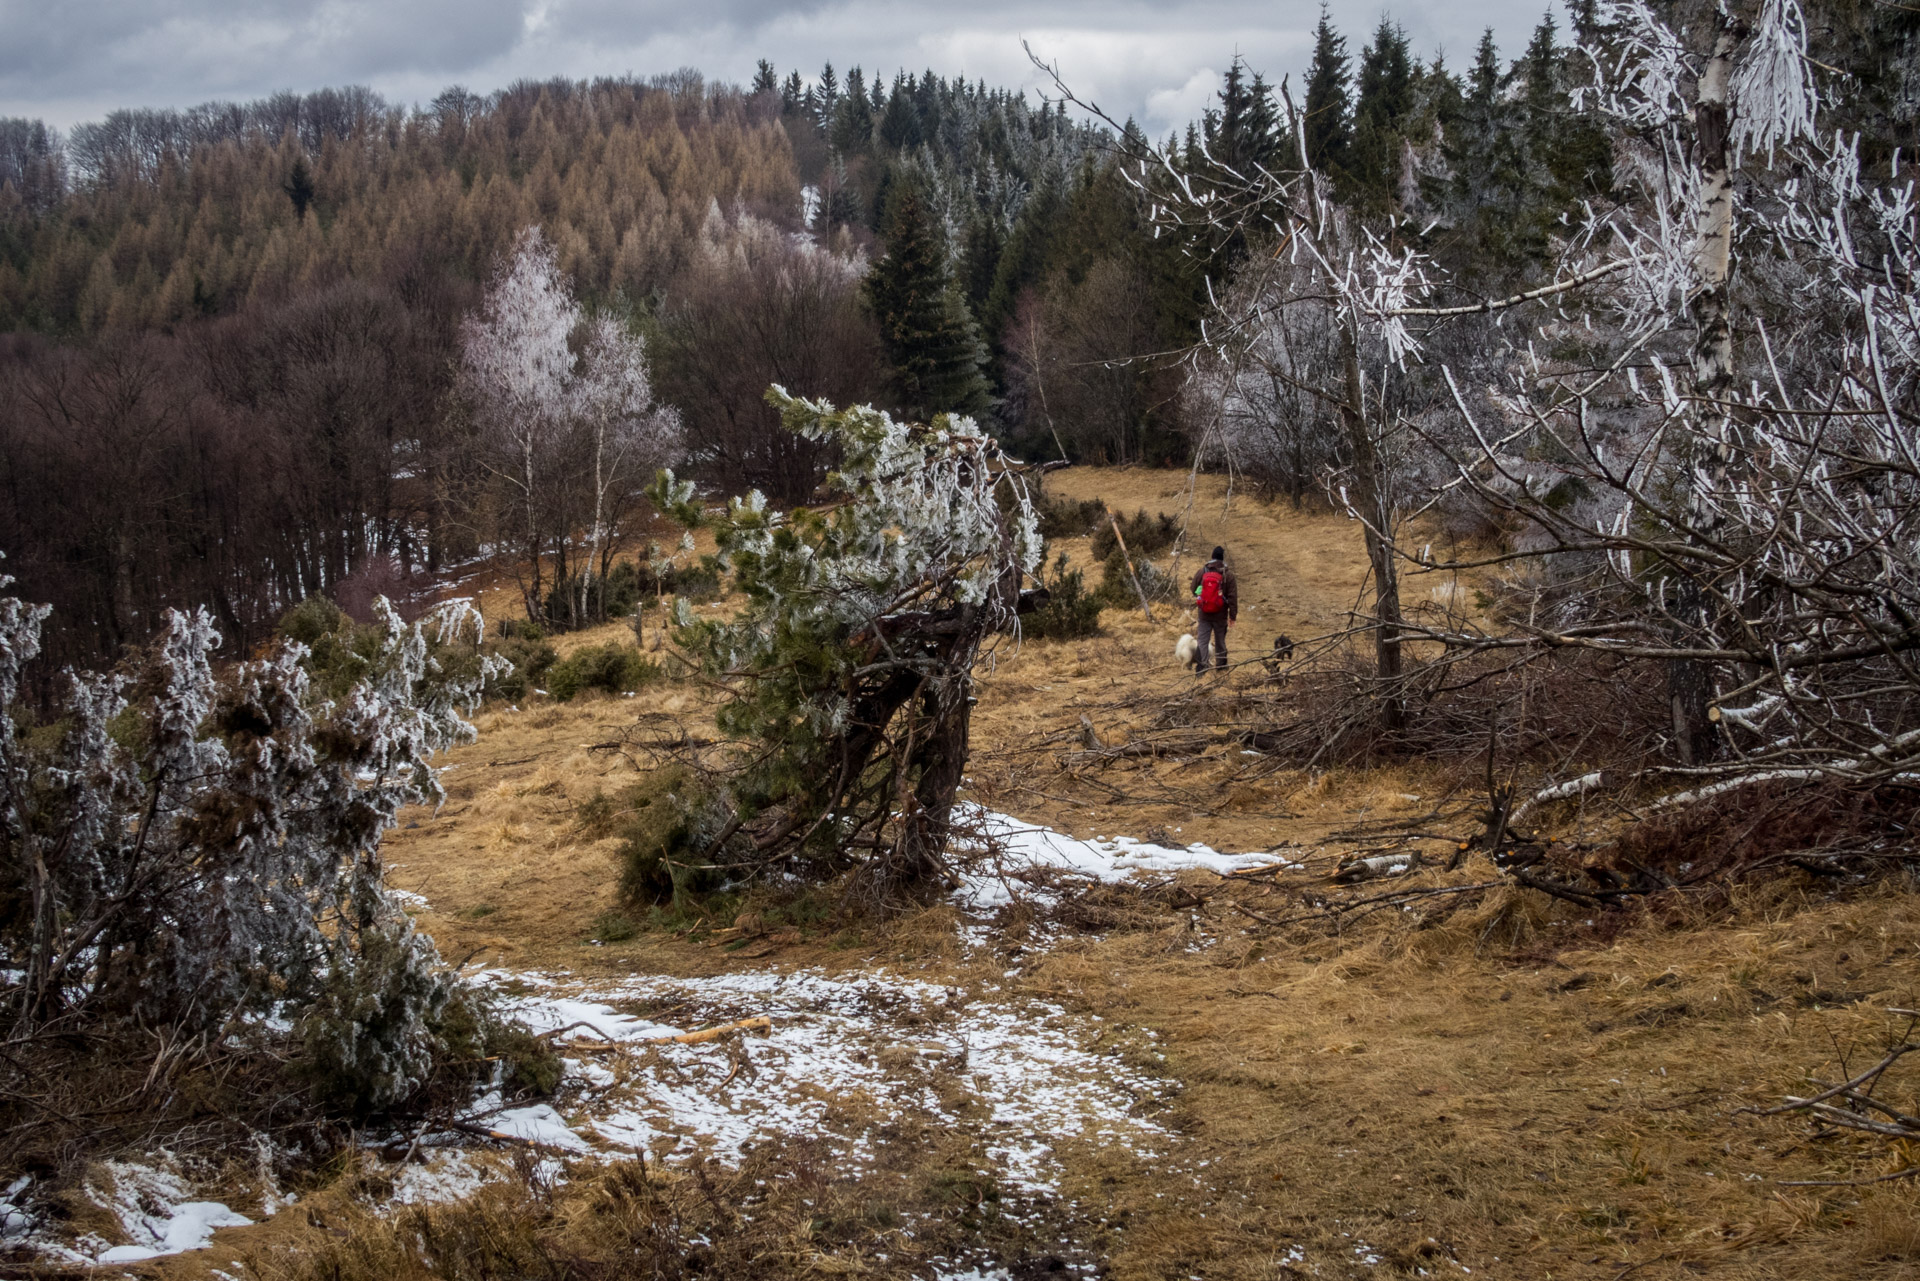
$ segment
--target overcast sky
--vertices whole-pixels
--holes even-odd
[[[366,84],[399,103],[425,102],[451,83],[484,93],[523,77],[655,74],[693,65],[712,78],[746,82],[760,57],[812,77],[824,61],[892,72],[901,66],[1025,88],[1039,83],[1020,46],[1024,37],[1081,91],[1117,116],[1131,114],[1160,134],[1195,116],[1236,51],[1273,80],[1305,66],[1320,0],[1107,0],[985,0],[938,4],[805,0],[321,0],[0,0],[0,115],[39,117],[63,129],[121,106],[180,106],[335,85]],[[1424,56],[1443,48],[1456,69],[1470,57],[1482,28],[1491,24],[1507,57],[1516,56],[1550,0],[1332,0],[1332,14],[1356,54],[1384,12],[1402,24]]]

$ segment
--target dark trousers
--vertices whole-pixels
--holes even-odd
[[[1228,665],[1227,652],[1228,614],[1224,611],[1215,614],[1199,611],[1196,632],[1199,647],[1196,656],[1196,672],[1204,673],[1208,668],[1208,644],[1211,636],[1215,666],[1223,671]]]

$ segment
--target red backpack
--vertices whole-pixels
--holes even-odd
[[[1200,611],[1207,613],[1218,613],[1227,607],[1223,590],[1224,570],[1210,570],[1205,571],[1202,577],[1199,604]]]

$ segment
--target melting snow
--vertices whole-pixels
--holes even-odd
[[[965,906],[984,911],[1009,902],[1014,894],[1010,883],[1033,870],[1055,871],[1103,882],[1120,882],[1139,872],[1162,872],[1204,868],[1224,874],[1275,864],[1281,857],[1272,852],[1222,853],[1198,841],[1179,848],[1122,837],[1077,839],[1051,828],[1026,823],[1011,816],[967,805],[955,820],[974,829],[996,869],[967,873],[956,896]]]
[[[699,1153],[735,1162],[753,1141],[784,1135],[834,1140],[854,1161],[872,1157],[875,1140],[863,1124],[834,1118],[836,1101],[861,1102],[854,1115],[872,1115],[874,1099],[885,1099],[946,1125],[980,1129],[1008,1187],[1038,1194],[1054,1189],[1053,1143],[1067,1137],[1114,1143],[1142,1152],[1164,1131],[1134,1111],[1165,1094],[1165,1084],[1088,1045],[1098,1026],[1046,1001],[969,1000],[964,990],[878,972],[836,976],[810,970],[786,974],[761,971],[699,979],[640,977],[583,991],[570,981],[541,975],[511,975],[542,992],[505,1001],[505,1009],[539,1031],[588,1024],[554,1040],[564,1048],[573,1036],[615,1043],[628,1058],[623,1079],[586,1055],[568,1061],[569,1074],[588,1083],[577,1104],[565,1119],[548,1107],[496,1112],[497,1096],[475,1111],[476,1122],[565,1148],[590,1136],[611,1151],[642,1149],[657,1157],[687,1158]],[[687,1008],[689,1028],[763,1014],[774,1020],[771,1034],[698,1044],[635,1044],[681,1030],[618,1011],[618,1005]],[[971,1106],[945,1106],[934,1081],[969,1095]],[[482,981],[510,976],[492,971]]]
[[[118,1218],[132,1244],[109,1246],[93,1237],[79,1243],[101,1263],[129,1263],[210,1246],[215,1228],[245,1226],[252,1222],[220,1202],[192,1201],[190,1185],[174,1171],[110,1160],[103,1163],[114,1185],[108,1195],[95,1190],[95,1199]]]

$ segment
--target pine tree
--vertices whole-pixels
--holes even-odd
[[[1366,214],[1388,213],[1396,208],[1406,127],[1413,105],[1413,70],[1408,41],[1405,32],[1383,17],[1371,43],[1362,50],[1350,161],[1346,171],[1346,197]]]
[[[892,368],[898,403],[910,414],[926,420],[939,413],[983,414],[991,407],[982,367],[986,356],[976,327],[949,276],[945,246],[917,182],[902,181],[893,186],[885,223],[886,254],[871,269],[865,287],[866,297],[880,327],[883,349]]]
[[[712,515],[689,483],[664,472],[650,494],[657,508],[688,528],[709,528],[744,606],[727,620],[698,619],[678,601],[676,641],[723,697],[716,721],[731,742],[744,745],[724,769],[703,776],[680,803],[687,820],[675,856],[728,867],[730,879],[809,874],[823,881],[853,873],[864,892],[891,901],[902,891],[940,891],[948,866],[949,821],[967,757],[974,663],[985,641],[1035,602],[1019,585],[1038,568],[1041,547],[1034,510],[1019,470],[988,465],[993,442],[964,420],[940,415],[927,428],[904,423],[864,405],[843,410],[774,390],[767,395],[788,431],[833,450],[840,461],[828,479],[831,501],[816,510],[771,511],[758,490]]]
[[[782,114],[790,116],[801,110],[806,97],[807,90],[800,73],[796,70],[789,72],[782,90]]]
[[[1325,5],[1315,32],[1315,49],[1308,76],[1303,127],[1309,166],[1334,176],[1344,171],[1352,136],[1349,60],[1345,39],[1332,25]]]
[[[765,94],[770,95],[779,92],[779,82],[773,63],[763,58],[758,60],[756,73],[751,86],[751,92],[756,95]]]

